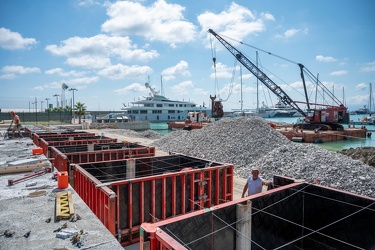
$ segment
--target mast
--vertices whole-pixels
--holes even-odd
[[[258,78],[256,78],[257,80],[257,86],[256,84],[257,88],[256,86],[257,91],[257,95],[256,97],[257,103],[257,107],[256,109],[258,113],[259,111],[259,91],[258,86],[259,88],[259,82]],[[258,68],[258,51],[256,51],[256,65]]]
[[[370,81],[369,86],[370,90],[369,103],[370,101],[369,106],[369,113],[372,114],[372,105],[373,99],[372,101],[373,96],[371,95],[373,95],[372,90],[372,85]]]
[[[242,68],[240,65],[240,69],[241,81],[241,102],[240,100],[241,104],[241,114],[243,110],[243,93],[242,88],[243,84],[242,77]]]

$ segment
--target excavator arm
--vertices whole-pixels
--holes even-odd
[[[254,75],[280,99],[284,104],[289,105],[299,112],[304,117],[306,117],[306,113],[297,105],[295,101],[294,101],[275,83],[264,73],[253,63],[238,50],[230,44],[219,35],[211,29],[207,31],[214,36],[234,55],[236,59]]]

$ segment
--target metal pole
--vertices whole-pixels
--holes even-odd
[[[48,125],[49,123],[49,106],[48,101],[51,99],[47,98],[45,99],[47,102],[47,111],[48,121]]]
[[[73,96],[72,109],[71,107],[72,111],[72,115],[71,113],[73,119],[73,111],[75,106],[74,97],[74,92],[79,90],[75,89],[77,88],[70,88],[69,91],[73,91]]]

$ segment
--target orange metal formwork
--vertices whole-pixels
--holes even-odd
[[[54,146],[76,145],[96,144],[103,143],[117,142],[117,138],[113,138],[98,136],[89,136],[87,137],[60,137],[44,138],[40,138],[39,141],[39,145],[43,150],[43,154],[48,157],[49,157],[49,147]]]
[[[132,158],[146,157],[155,156],[155,147],[148,147],[137,144],[131,143],[103,143],[101,144],[96,144],[92,145],[92,149],[89,151],[89,144],[85,145],[81,145],[55,146],[50,147],[50,156],[53,160],[52,159],[52,164],[60,171],[67,171],[69,164],[82,164],[86,163],[107,162]]]
[[[375,198],[367,197],[339,190],[310,183],[298,182],[294,183],[295,180],[274,175],[274,183],[278,184],[276,188],[263,193],[257,194],[226,203],[217,205],[211,208],[153,223],[142,223],[140,231],[140,250],[183,249],[238,249],[238,245],[245,241],[247,245],[241,248],[252,249],[372,249],[375,245],[374,231],[375,221]],[[250,214],[248,209],[243,215],[236,209],[239,207],[251,207]],[[242,230],[245,223],[249,225],[248,231]],[[237,241],[240,237],[244,241]]]
[[[121,161],[114,161],[106,163],[78,164],[71,171],[74,175],[74,188],[92,210],[124,246],[130,244],[138,242],[140,226],[143,222],[156,222],[206,208],[233,200],[233,165],[206,161],[202,159],[177,154],[168,156],[138,158]],[[109,200],[97,197],[109,196],[103,187],[111,190],[115,195],[115,206],[108,206]],[[126,179],[126,166],[135,166],[136,171],[134,178]],[[114,175],[116,172],[117,180],[106,182],[103,178]],[[120,175],[119,170],[125,171]],[[102,192],[107,194],[97,194]]]
[[[82,131],[78,131],[76,132],[60,132],[42,133],[32,133],[32,135],[31,136],[33,141],[36,146],[39,146],[39,139],[42,138],[47,138],[60,137],[58,138],[66,137],[70,137],[91,136],[95,136],[95,133],[93,133]]]

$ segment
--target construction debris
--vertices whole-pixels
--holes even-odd
[[[15,233],[14,231],[6,230],[5,230],[2,236],[8,237],[12,237]]]
[[[67,228],[67,222],[65,222],[62,226],[52,232],[59,232],[63,229]]]
[[[80,242],[81,242],[81,237],[83,233],[83,232],[82,228],[75,236],[73,236],[71,240],[72,244],[76,244]]]
[[[31,231],[29,231],[23,235],[25,236],[23,237],[28,238],[30,235]]]

